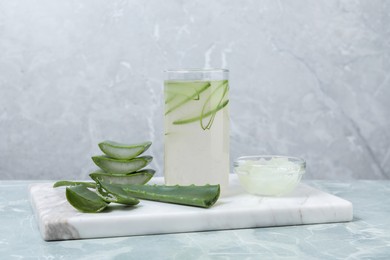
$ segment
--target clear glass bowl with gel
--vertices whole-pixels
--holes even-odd
[[[294,190],[304,174],[306,170],[306,163],[303,159],[296,157],[265,155],[259,156],[249,156],[239,157],[234,163],[234,172],[238,175],[240,183],[246,191],[252,194],[264,196],[282,196]]]

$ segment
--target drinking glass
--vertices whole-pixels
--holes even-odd
[[[164,176],[166,185],[191,185],[220,184],[222,192],[227,188],[229,177],[229,93],[228,70],[224,69],[178,69],[180,70],[165,70],[164,95],[165,100],[164,123]]]

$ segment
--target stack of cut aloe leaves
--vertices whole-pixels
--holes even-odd
[[[209,185],[199,186],[191,185],[187,186],[145,185],[154,176],[155,170],[151,169],[143,169],[152,161],[153,157],[145,155],[141,156],[151,145],[151,142],[145,142],[134,144],[125,144],[112,141],[99,142],[99,147],[105,155],[93,156],[92,160],[100,169],[89,174],[93,182],[67,181],[58,181],[53,186],[54,188],[66,186],[66,198],[71,205],[78,210],[85,213],[95,213],[100,212],[107,208],[111,203],[123,204],[129,206],[135,206],[140,202],[139,199],[152,200],[162,202],[179,204],[206,208],[211,207],[218,200],[220,193],[220,185]]]

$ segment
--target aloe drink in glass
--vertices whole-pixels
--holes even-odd
[[[164,89],[165,107],[164,126],[165,130],[164,141],[164,176],[166,185],[189,185],[220,184],[222,192],[228,187],[229,171],[229,95],[228,71],[221,69],[204,70],[200,69],[192,69],[190,70],[169,70],[165,72],[166,77]]]

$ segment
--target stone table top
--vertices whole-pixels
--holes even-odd
[[[248,229],[156,235],[96,239],[74,240],[51,242],[46,242],[41,238],[28,196],[28,185],[39,181],[0,181],[0,259],[157,259],[297,259],[389,259],[390,253],[390,181],[371,181],[363,180],[347,182],[333,181],[306,180],[305,183],[349,201],[354,205],[354,218],[351,222],[341,223],[306,225]]]

